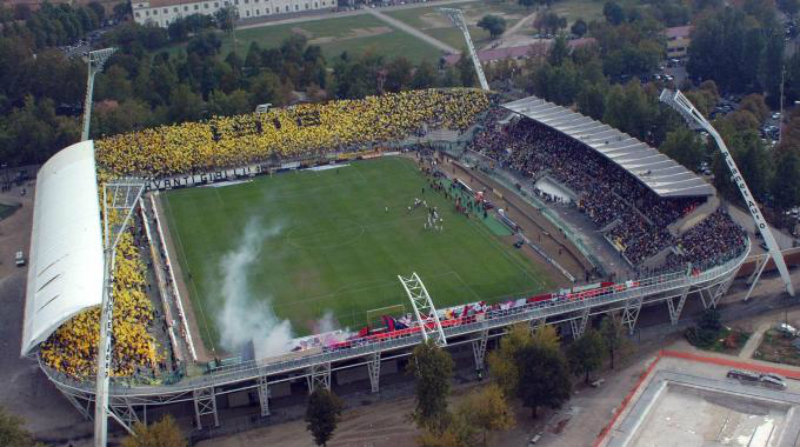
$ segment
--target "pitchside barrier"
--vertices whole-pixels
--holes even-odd
[[[372,309],[366,311],[366,325],[373,329],[383,327],[385,326],[382,317],[385,316],[396,318],[402,317],[408,313],[404,304],[397,304],[380,308]]]

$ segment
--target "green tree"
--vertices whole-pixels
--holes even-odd
[[[460,58],[455,67],[458,73],[462,85],[466,87],[474,87],[478,81],[471,55],[464,49]]]
[[[420,89],[434,87],[436,84],[436,72],[434,67],[429,61],[425,60],[415,69],[411,84],[411,89]]]
[[[576,97],[576,101],[580,112],[597,120],[602,119],[605,109],[605,91],[607,87],[596,84],[585,84]]]
[[[606,352],[606,347],[603,338],[599,332],[589,327],[580,338],[576,340],[569,346],[567,355],[569,360],[570,366],[574,374],[585,374],[584,383],[589,383],[591,373],[599,369],[602,365]]]
[[[613,25],[619,25],[625,21],[625,13],[623,9],[620,5],[613,1],[609,1],[604,4],[603,10],[603,14],[607,22]]]
[[[800,155],[797,150],[783,150],[778,153],[776,164],[776,170],[772,185],[772,193],[776,207],[783,210],[800,205],[800,172]]]
[[[675,130],[668,133],[665,140],[660,147],[661,152],[672,158],[691,170],[696,170],[701,162],[704,160],[704,149],[702,144],[696,133],[688,128],[680,127]]]
[[[394,59],[386,66],[386,78],[384,86],[387,91],[394,92],[398,92],[408,88],[411,82],[413,65],[406,58],[401,56]]]
[[[513,395],[516,391],[519,380],[519,371],[516,359],[517,352],[533,343],[529,327],[526,323],[511,326],[508,333],[501,338],[499,348],[489,352],[487,359],[490,375],[507,396]]]
[[[434,344],[431,339],[415,347],[408,366],[408,372],[414,376],[416,382],[415,389],[416,403],[412,416],[419,427],[440,430],[446,425],[449,417],[447,398],[450,392],[450,383],[453,372],[453,360],[448,353]]]
[[[120,444],[124,447],[184,447],[188,445],[187,441],[173,417],[168,415],[152,425],[145,425],[141,423],[134,424],[133,429],[133,434],[124,438]]]
[[[517,392],[518,397],[522,400],[523,405],[531,409],[532,417],[536,417],[538,408],[542,406],[552,408],[558,408],[569,398],[572,387],[567,360],[560,351],[535,345],[522,348],[517,354],[517,362],[519,366],[520,375]]]
[[[484,16],[481,20],[477,22],[477,26],[484,29],[489,32],[491,37],[495,38],[501,35],[505,32],[506,26],[506,21],[502,17],[494,15],[489,14]]]
[[[573,24],[570,29],[571,33],[579,37],[583,37],[588,31],[588,25],[582,18],[578,18]]]
[[[24,421],[20,417],[10,413],[4,408],[0,406],[0,445],[5,446],[27,446],[33,444],[33,439],[29,431],[24,428]]]
[[[309,397],[305,416],[306,428],[312,435],[317,446],[325,446],[332,436],[335,430],[341,415],[343,404],[339,398],[331,391],[322,387],[317,387]]]
[[[238,14],[238,10],[235,6],[231,5],[219,9],[214,15],[215,20],[219,28],[227,33],[232,33],[239,18]]]

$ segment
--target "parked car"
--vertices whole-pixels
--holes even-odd
[[[774,374],[762,374],[759,379],[760,384],[766,387],[780,390],[784,390],[786,388],[786,384],[782,377]]]
[[[741,382],[746,383],[754,384],[759,382],[760,376],[756,373],[740,370],[732,369],[727,373],[727,377],[730,378],[735,379]]]
[[[16,252],[15,257],[15,262],[16,266],[21,267],[26,265],[26,260],[22,251],[21,250]]]
[[[775,326],[775,330],[784,335],[790,337],[794,337],[798,335],[797,329],[790,325],[785,323],[780,323]]]

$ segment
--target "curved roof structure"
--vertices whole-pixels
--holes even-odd
[[[672,159],[637,139],[612,127],[564,107],[548,102],[534,96],[501,105],[502,107],[552,128],[586,145],[612,161],[633,176],[659,196],[664,198],[709,196],[714,194],[714,188],[701,178]]]
[[[102,303],[103,254],[99,199],[95,163],[93,141],[84,141],[65,148],[49,159],[38,172],[35,193],[31,242],[21,354],[25,355],[54,332],[61,324],[83,310]]]

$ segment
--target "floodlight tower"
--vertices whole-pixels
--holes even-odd
[[[108,392],[113,354],[112,341],[113,312],[114,302],[113,291],[116,248],[144,189],[144,182],[140,179],[125,179],[107,183],[103,186],[104,272],[100,324],[100,334],[97,361],[94,430],[94,447],[106,447],[107,437],[107,417],[111,416],[130,432],[130,420],[124,421],[112,411],[109,411],[109,397]],[[110,213],[117,214],[114,222],[110,222]]]
[[[717,131],[683,94],[679,90],[673,91],[664,88],[659,99],[677,111],[690,125],[695,124],[706,130],[714,139],[731,173],[734,182],[738,188],[759,231],[768,248],[769,255],[773,260],[785,284],[786,289],[790,296],[795,296],[794,290],[788,270],[783,257],[772,233],[758,206],[725,143]],[[766,259],[760,270],[766,265]],[[754,283],[758,280],[756,276]]]
[[[483,90],[489,91],[490,89],[471,38],[468,27],[461,10],[456,8],[447,8],[443,7],[437,9],[448,17],[452,23],[462,31],[466,42],[469,53],[473,61],[475,69],[480,85]]]
[[[95,75],[102,70],[105,63],[108,59],[117,49],[112,47],[88,52],[88,71],[87,88],[85,100],[82,132],[81,141],[89,140],[89,134],[91,115],[94,81]]]

